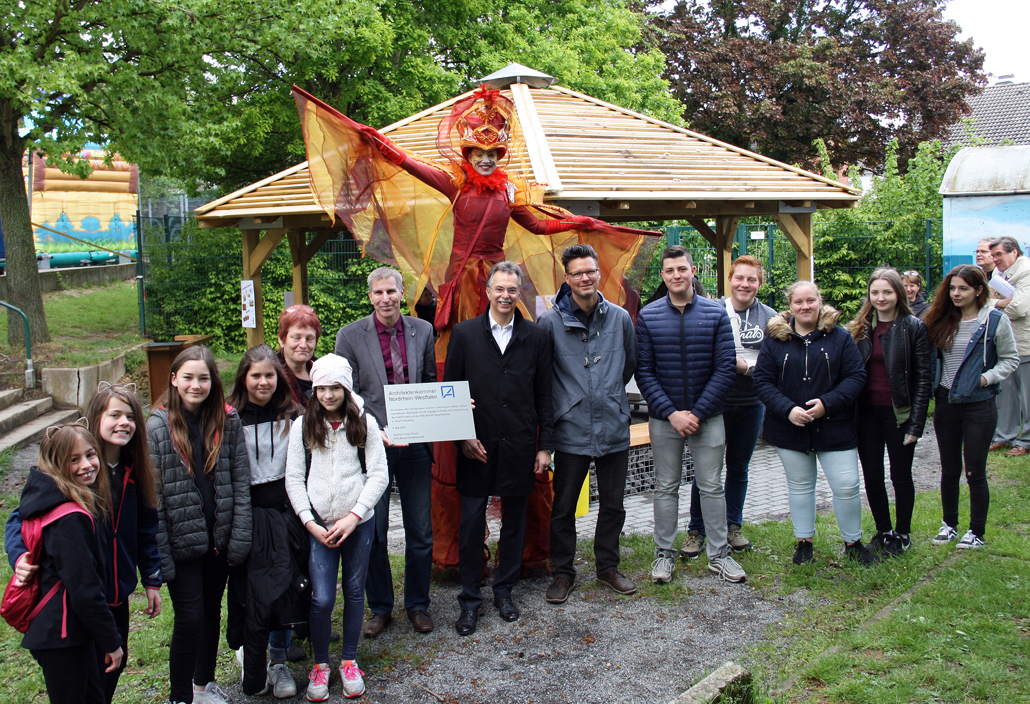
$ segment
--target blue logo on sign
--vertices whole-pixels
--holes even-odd
[[[440,388],[442,398],[455,398],[455,387],[451,385],[442,385]]]

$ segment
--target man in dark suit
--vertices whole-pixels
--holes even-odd
[[[468,380],[474,405],[476,438],[461,442],[457,465],[457,489],[461,496],[462,515],[459,531],[459,566],[462,590],[458,597],[461,613],[455,626],[459,636],[475,633],[482,597],[485,523],[487,503],[492,495],[502,497],[502,523],[499,542],[499,564],[493,582],[494,603],[504,621],[518,620],[519,612],[512,600],[512,589],[518,580],[525,537],[527,500],[535,485],[535,475],[547,473],[554,445],[552,422],[552,344],[546,331],[522,317],[517,308],[522,286],[522,272],[516,264],[505,261],[492,266],[487,282],[488,312],[457,325],[451,334],[444,374],[445,381]]]
[[[431,443],[394,445],[389,442],[384,386],[391,384],[436,382],[436,372],[433,327],[430,322],[400,314],[403,295],[403,280],[398,270],[381,266],[368,276],[369,296],[375,313],[341,328],[336,337],[335,353],[347,359],[353,368],[355,392],[364,399],[366,410],[374,416],[382,429],[391,480],[396,479],[400,495],[405,538],[405,609],[415,631],[432,632],[434,623],[428,613],[433,544],[431,516],[431,475],[433,456]],[[390,496],[387,490],[375,508],[376,529],[370,556],[365,590],[371,614],[362,630],[367,637],[376,637],[390,624],[394,604],[393,583],[387,550]]]

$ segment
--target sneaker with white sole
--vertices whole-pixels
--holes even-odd
[[[273,696],[280,699],[290,698],[296,696],[297,692],[297,688],[296,683],[288,667],[283,663],[277,663],[268,667],[267,672],[267,681],[268,685],[271,689]]]
[[[330,672],[328,667],[321,668],[316,665],[309,674],[309,683],[305,695],[306,701],[316,702],[327,701],[329,698],[329,676]]]
[[[680,558],[685,559],[695,559],[699,557],[700,553],[704,546],[706,538],[700,534],[699,530],[689,530],[687,536],[684,541],[679,554]]]
[[[959,541],[956,546],[957,549],[978,549],[984,547],[986,544],[983,538],[973,533],[970,529]]]
[[[355,698],[361,696],[365,691],[365,686],[363,677],[364,673],[358,667],[356,661],[350,660],[341,664],[339,670],[341,675],[343,696],[347,698]]]
[[[712,558],[709,560],[708,569],[719,576],[723,580],[734,583],[744,582],[746,579],[746,574],[742,568],[729,554],[723,557]]]
[[[912,544],[911,540],[910,535],[904,534],[896,534],[898,539],[900,542],[903,551],[909,550]]]
[[[214,682],[209,682],[203,691],[194,691],[193,700],[194,704],[229,704],[229,699],[225,692]]]
[[[651,563],[652,571],[651,576],[653,581],[657,584],[664,584],[670,582],[675,569],[674,554],[673,550],[664,550],[658,549],[655,553],[655,560]]]
[[[932,544],[941,545],[947,544],[956,539],[958,536],[956,528],[942,522],[941,528],[936,536],[932,540]]]
[[[752,545],[748,539],[742,535],[741,526],[736,524],[729,524],[727,539],[729,545],[734,552],[748,551],[752,549]]]

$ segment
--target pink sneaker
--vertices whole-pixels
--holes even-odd
[[[309,674],[309,682],[305,696],[308,701],[315,702],[327,701],[329,698],[329,670],[327,667],[323,669],[315,666]]]
[[[340,667],[340,672],[343,688],[343,695],[347,698],[355,698],[361,696],[365,691],[365,686],[363,678],[364,673],[358,667],[355,661],[345,661]]]

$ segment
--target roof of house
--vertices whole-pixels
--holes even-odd
[[[503,90],[516,104],[526,149],[505,168],[545,187],[545,200],[575,210],[577,204],[591,203],[604,220],[664,219],[738,210],[747,215],[775,212],[781,202],[827,207],[851,207],[861,192],[838,182],[706,136],[558,86],[534,88],[518,82]],[[310,191],[306,161],[196,209],[198,219],[207,226],[235,224],[242,217],[269,218],[322,212]],[[450,110],[457,97],[382,129],[396,144],[430,159],[443,159],[436,145],[437,124]]]
[[[973,135],[984,139],[983,146],[998,146],[1004,139],[1015,145],[1030,145],[1030,82],[1015,83],[1006,82],[986,87],[981,94],[968,98],[967,102],[972,111],[969,117],[952,126],[944,141],[948,144],[970,144],[970,130]]]

